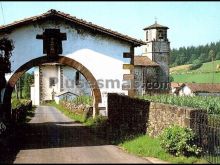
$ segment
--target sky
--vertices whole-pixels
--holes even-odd
[[[118,2],[114,1],[110,2],[104,1],[100,2],[88,1],[77,2],[63,1],[58,2],[42,1],[35,2],[1,1],[3,12],[0,12],[0,25],[7,24],[25,18],[41,14],[51,9],[55,9],[69,14],[76,17],[113,30],[138,39],[144,40],[144,34],[143,28],[151,25],[155,22],[155,18],[157,18],[157,22],[162,25],[169,27],[168,34],[168,39],[169,39],[171,48],[178,48],[182,46],[192,46],[204,45],[208,43],[220,41],[220,2],[201,2],[186,2],[188,1],[174,2],[169,1],[163,2],[150,2],[138,1]]]

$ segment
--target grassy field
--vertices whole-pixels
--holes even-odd
[[[189,68],[190,64],[186,65],[182,65],[170,68],[170,73],[181,73],[186,71],[190,69]]]
[[[190,74],[184,73],[186,74],[172,74],[173,79],[174,77],[174,82],[187,82],[204,83],[212,83],[212,79],[213,73],[198,73]],[[220,72],[216,73],[214,73],[214,79],[213,83],[220,83]]]
[[[174,82],[187,82],[204,83],[212,83],[213,71],[212,73],[213,67],[212,62],[207,62],[209,63],[204,63],[201,67],[195,70],[189,70],[189,66],[191,65],[183,65],[171,68],[170,69],[171,76],[174,78]],[[220,65],[220,60],[216,60],[215,62],[214,60],[214,78],[213,83],[220,83],[220,69],[216,69],[216,67],[219,63]]]
[[[195,70],[191,70],[190,72],[189,68],[190,64],[188,65],[182,65],[170,68],[170,73],[172,74],[179,73],[194,72],[212,72],[213,67],[212,62],[206,62],[208,63],[203,63],[203,65],[199,68]],[[220,64],[220,60],[216,60],[215,62],[214,60],[214,69],[216,70],[217,65]],[[218,71],[220,71],[219,69]]]
[[[199,163],[208,163],[206,160],[194,157],[183,157],[185,156],[176,157],[170,154],[166,153],[164,149],[161,148],[159,139],[157,138],[152,138],[146,135],[143,135],[136,138],[122,142],[119,146],[123,149],[132,154],[143,157],[153,157],[166,161],[173,163],[182,163],[186,164]]]

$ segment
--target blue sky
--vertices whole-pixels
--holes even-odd
[[[10,23],[14,21],[43,13],[53,8],[77,17],[111,29],[138,39],[144,39],[144,33],[143,28],[152,24],[155,22],[155,16],[157,19],[158,23],[169,27],[168,33],[168,37],[171,43],[171,48],[177,48],[181,46],[189,46],[193,45],[195,46],[218,41],[220,40],[220,2],[168,2],[141,2],[143,1],[135,2],[103,2],[67,2],[48,2],[9,2],[3,1],[2,4],[4,13],[5,23]],[[0,13],[0,25],[4,24],[1,11]]]

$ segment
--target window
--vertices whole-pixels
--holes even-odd
[[[52,76],[49,80],[49,87],[52,88],[50,87],[55,86],[55,78],[53,77]]]
[[[79,85],[79,81],[80,75],[79,71],[77,71],[75,77],[75,85]]]
[[[148,31],[146,31],[146,41],[148,41]]]
[[[159,30],[158,33],[158,39],[164,39],[163,31],[161,30]]]

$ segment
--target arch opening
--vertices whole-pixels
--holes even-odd
[[[93,118],[99,113],[98,108],[98,104],[102,102],[101,93],[97,82],[94,76],[93,75],[87,68],[77,61],[71,58],[63,56],[59,56],[55,58],[49,58],[46,56],[41,56],[43,57],[36,58],[29,61],[16,70],[7,83],[5,90],[4,99],[3,98],[4,107],[6,118],[11,118],[11,101],[12,93],[16,83],[23,74],[31,68],[42,65],[42,64],[47,63],[59,63],[73,68],[80,72],[85,78],[88,82],[89,85],[92,92],[93,100]]]

